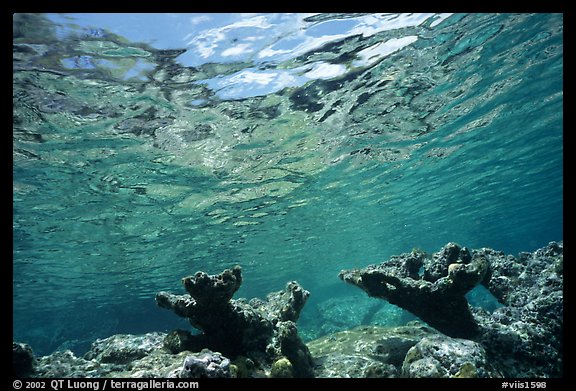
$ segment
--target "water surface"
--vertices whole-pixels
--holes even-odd
[[[375,303],[336,278],[340,269],[365,266],[417,247],[432,253],[451,240],[469,248],[490,247],[515,255],[563,238],[563,16],[556,14],[15,14],[13,21],[13,109],[13,339],[30,343],[39,355],[67,347],[82,353],[93,339],[121,332],[132,333],[188,327],[184,321],[154,305],[154,293],[160,290],[183,292],[179,279],[200,269],[213,274],[236,264],[243,266],[244,284],[237,296],[262,297],[295,279],[313,293],[298,326],[307,339],[327,332],[314,320],[340,297],[342,302]],[[409,319],[390,306],[379,304],[391,324]]]

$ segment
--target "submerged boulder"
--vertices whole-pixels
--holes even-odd
[[[197,353],[187,351],[176,354],[172,354],[162,347],[162,342],[157,340],[161,333],[151,333],[142,335],[118,335],[99,341],[93,345],[93,349],[83,357],[76,357],[72,351],[58,351],[46,356],[39,358],[34,372],[30,377],[51,378],[187,378],[193,377],[198,378],[233,377],[231,370],[230,360],[219,353],[205,349]],[[139,354],[116,354],[110,355],[105,353],[114,351],[125,352],[124,348],[117,346],[123,344],[121,340],[131,347],[129,351],[134,352],[138,350]],[[115,362],[110,362],[110,356],[115,357]],[[136,348],[140,343],[140,349]]]
[[[410,349],[406,355],[402,367],[402,376],[409,378],[446,378],[450,377],[465,378],[482,378],[503,377],[500,373],[491,366],[488,359],[484,348],[479,344],[473,341],[453,338],[439,334],[425,337]]]
[[[101,363],[96,360],[88,360],[82,357],[78,357],[69,349],[64,351],[56,351],[50,355],[39,358],[37,368],[33,377],[46,378],[89,378],[112,377],[120,373],[126,369],[126,364]],[[122,375],[115,376],[122,377]]]
[[[404,326],[392,327],[370,326],[361,326],[322,337],[308,343],[309,348],[315,362],[315,377],[342,378],[359,378],[374,377],[391,378],[400,377],[401,366],[408,350],[426,336],[439,334],[435,330],[417,321],[413,321]]]

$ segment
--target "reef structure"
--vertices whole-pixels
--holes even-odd
[[[438,252],[429,256],[420,250],[391,257],[390,261],[360,269],[344,270],[338,275],[342,280],[363,289],[370,296],[384,299],[409,311],[439,331],[451,337],[470,339],[482,345],[490,358],[502,371],[505,377],[561,377],[563,364],[562,334],[563,330],[563,242],[550,242],[547,246],[532,253],[520,253],[518,258],[487,248],[469,251],[455,243],[449,243]],[[471,306],[466,298],[466,294],[479,284],[484,285],[503,306],[490,313],[480,308]]]
[[[267,301],[253,299],[248,302],[242,299],[232,299],[233,295],[241,287],[242,277],[240,265],[216,275],[210,275],[199,271],[195,275],[183,278],[182,282],[188,295],[177,295],[166,292],[157,292],[156,301],[159,306],[174,311],[177,315],[188,319],[191,325],[203,333],[194,336],[187,331],[177,330],[168,335],[165,342],[166,347],[174,353],[184,350],[198,351],[204,348],[219,352],[230,358],[247,357],[258,363],[276,368],[282,367],[282,376],[305,377],[313,377],[313,360],[308,349],[297,333],[296,322],[310,294],[295,281],[289,282],[284,291],[268,294]]]

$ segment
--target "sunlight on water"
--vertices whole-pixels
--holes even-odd
[[[283,288],[289,280],[297,280],[313,294],[299,326],[309,338],[323,334],[311,313],[328,309],[335,297],[355,297],[358,302],[373,303],[337,280],[339,270],[385,261],[389,256],[421,248],[431,253],[452,240],[470,248],[489,247],[513,254],[533,250],[563,236],[563,24],[562,15],[368,14],[192,14],[86,14],[58,15],[15,14],[14,18],[13,229],[14,340],[26,340],[41,354],[63,346],[84,350],[88,341],[120,332],[134,333],[188,326],[155,307],[153,296],[159,290],[181,292],[180,279],[201,269],[212,274],[236,264],[243,266],[244,284],[237,296],[260,297]],[[382,309],[392,324],[408,319],[391,306]]]

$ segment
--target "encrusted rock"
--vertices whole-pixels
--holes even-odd
[[[325,378],[399,378],[397,368],[391,364],[382,363],[368,356],[333,353],[316,359],[316,377]]]
[[[456,339],[441,335],[435,335],[424,338],[407,352],[402,368],[402,377],[419,378],[437,377],[441,378],[454,377],[475,377],[482,378],[503,377],[489,363],[484,348],[479,344],[470,340]]]
[[[183,352],[176,354],[171,354],[162,349],[157,349],[139,360],[136,360],[125,366],[125,371],[117,374],[116,377],[135,378],[158,378],[177,377],[184,361],[190,354],[190,352]]]
[[[478,326],[469,309],[465,294],[483,280],[488,269],[488,264],[481,258],[474,259],[470,256],[468,250],[450,242],[445,249],[434,255],[432,263],[423,252],[415,252],[392,257],[389,261],[362,269],[340,271],[339,277],[343,280],[359,287],[367,292],[369,296],[382,298],[411,312],[432,326],[450,336],[471,338],[478,334]],[[418,271],[424,267],[424,272],[421,277]]]
[[[308,345],[315,362],[315,377],[341,377],[352,378],[375,377],[399,377],[404,358],[409,349],[420,341],[424,336],[437,335],[437,331],[424,325],[419,322],[415,321],[405,326],[389,328],[374,326],[362,326],[349,330],[326,336],[310,342]]]
[[[166,334],[156,332],[137,336],[120,334],[103,339],[99,339],[94,342],[90,351],[85,354],[85,359],[90,360],[94,359],[100,362],[105,363],[125,364],[145,356],[155,349],[162,347]]]
[[[160,307],[170,309],[180,316],[187,318],[192,326],[202,331],[199,335],[170,334],[173,341],[166,343],[172,351],[180,350],[184,338],[186,346],[203,347],[220,352],[232,358],[240,355],[264,360],[270,365],[281,357],[285,357],[291,362],[295,377],[306,377],[313,376],[313,361],[307,348],[298,335],[295,324],[310,293],[294,281],[288,283],[284,291],[269,294],[266,302],[255,298],[248,303],[244,300],[231,298],[239,288],[242,280],[241,267],[237,266],[232,269],[228,269],[217,275],[208,275],[200,271],[193,276],[184,278],[183,283],[188,295],[176,295],[160,291],[156,296],[157,303]]]
[[[181,280],[185,289],[190,295],[197,302],[198,306],[222,306],[226,305],[240,287],[242,281],[241,270],[240,266],[236,266],[232,269],[227,269],[217,275],[209,275],[203,272],[198,272],[193,276],[186,277]]]
[[[292,364],[292,371],[295,377],[314,377],[313,367],[314,363],[311,355],[307,347],[298,336],[295,322],[289,321],[279,322],[275,334],[271,339],[271,343],[267,346],[266,351],[276,357],[286,357]]]
[[[562,377],[563,351],[562,341],[563,329],[563,242],[552,242],[547,246],[532,253],[521,253],[518,258],[487,248],[470,251],[453,243],[447,245],[437,253],[428,258],[420,251],[393,257],[387,262],[362,269],[341,271],[340,278],[365,290],[370,296],[383,298],[409,311],[448,336],[471,339],[481,344],[490,359],[505,377]],[[409,363],[409,367],[403,371],[408,375],[429,377],[434,376],[483,376],[479,368],[475,374],[470,365],[463,368],[446,368],[433,357],[425,357]],[[477,284],[483,284],[503,306],[490,313],[480,308],[471,308],[464,295]]]
[[[489,249],[481,249],[474,252],[485,257],[490,265],[490,276],[483,282],[490,291],[504,306],[489,314],[476,310],[475,315],[482,327],[482,332],[478,339],[485,347],[492,360],[500,365],[506,377],[561,377],[563,373],[563,280],[562,269],[558,267],[563,258],[563,242],[550,242],[547,246],[532,253],[521,253],[517,258]]]
[[[197,354],[187,356],[184,361],[182,367],[176,377],[183,378],[231,378],[230,367],[230,360],[219,353],[205,349]]]
[[[286,357],[282,357],[275,361],[272,365],[270,373],[270,377],[275,378],[290,378],[294,377],[292,363]]]
[[[193,337],[193,336],[190,332],[185,330],[178,329],[170,332],[164,339],[163,343],[165,348],[170,352],[174,354],[184,351],[196,351],[201,350],[201,346],[198,342],[198,339]]]
[[[460,264],[466,264],[470,263],[472,257],[471,257],[470,253],[466,247],[461,247],[455,243],[449,243],[441,249],[438,253],[433,254],[431,258],[425,258],[424,265],[424,279],[431,282],[434,282],[441,278],[446,276],[446,272],[450,265],[459,263]]]
[[[91,359],[76,357],[71,351],[57,352],[40,358],[33,376],[47,378],[100,378],[104,377],[129,378],[224,377],[231,377],[230,366],[230,360],[219,353],[205,350],[199,353],[182,352],[177,354],[171,354],[162,346],[161,342],[163,335],[156,333],[141,335],[120,335],[107,338],[105,343],[95,344],[99,347],[104,346],[108,347],[101,352],[110,351],[110,346],[117,345],[119,341],[128,341],[132,344],[141,343],[145,356],[122,363],[108,363],[100,361],[110,356],[103,354],[97,354]]]
[[[127,369],[125,365],[106,363],[101,363],[95,360],[88,360],[75,356],[73,352],[68,351],[58,351],[48,356],[45,356],[38,359],[37,368],[33,377],[48,378],[89,378],[112,377]],[[120,374],[116,376],[122,377]]]

